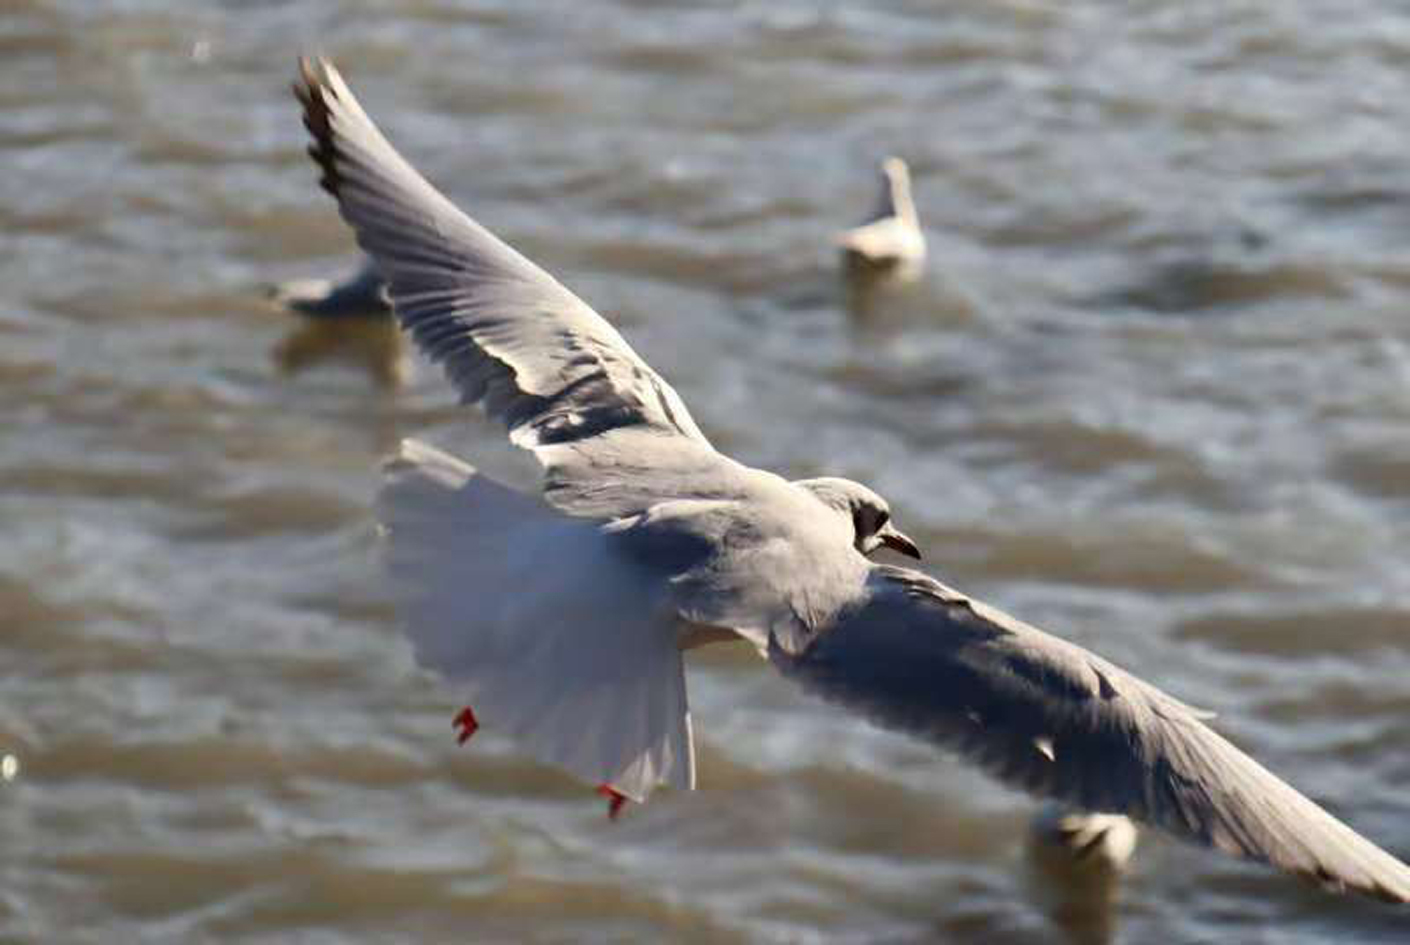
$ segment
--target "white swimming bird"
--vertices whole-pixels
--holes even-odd
[[[880,165],[881,191],[876,209],[864,223],[838,234],[837,241],[843,250],[844,260],[850,266],[859,266],[865,270],[888,271],[907,276],[917,275],[923,267],[926,251],[926,244],[912,196],[909,169],[903,160],[895,156],[885,158]]]
[[[1311,802],[1210,729],[1196,711],[1100,657],[957,592],[922,573],[867,560],[882,545],[916,556],[915,546],[893,526],[886,502],[862,484],[831,478],[789,481],[716,452],[675,391],[588,304],[451,204],[387,143],[329,62],[305,59],[296,87],[324,185],[385,278],[397,317],[427,355],[441,364],[466,403],[480,403],[545,469],[541,497],[489,481],[466,462],[416,442],[405,442],[381,498],[392,575],[404,595],[404,614],[419,660],[448,679],[474,707],[456,718],[463,739],[481,722],[511,735],[530,753],[614,794],[641,801],[657,783],[693,787],[694,761],[682,653],[693,645],[738,636],[753,643],[785,677],[876,722],[959,752],[1004,781],[1087,810],[1125,813],[1184,837],[1324,883],[1399,902],[1410,900],[1410,869]]]
[[[337,282],[322,278],[308,278],[285,281],[269,287],[266,294],[271,301],[292,311],[317,319],[366,318],[378,319],[391,317],[391,305],[386,293],[386,285],[371,259],[366,259],[355,273]]]
[[[1139,831],[1129,818],[1121,815],[1076,811],[1057,804],[1049,804],[1033,818],[1030,828],[1029,843],[1035,859],[1041,860],[1046,868],[1055,871],[1093,871],[1119,873],[1128,866],[1138,842]]]

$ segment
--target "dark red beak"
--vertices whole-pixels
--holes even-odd
[[[903,555],[919,560],[922,558],[921,552],[915,543],[908,537],[888,524],[876,534],[884,546]]]

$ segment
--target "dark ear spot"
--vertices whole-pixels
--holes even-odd
[[[852,510],[852,520],[854,528],[854,538],[860,541],[863,535],[868,533],[866,528],[865,519],[865,511],[859,506],[854,506]]]
[[[886,524],[889,519],[889,512],[879,509],[867,504],[858,504],[852,508],[852,517],[855,538],[859,541],[877,534]]]

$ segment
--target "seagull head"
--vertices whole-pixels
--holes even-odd
[[[849,517],[855,533],[854,546],[858,552],[868,556],[879,548],[884,546],[909,557],[920,559],[921,554],[916,544],[891,524],[891,512],[887,502],[869,488],[853,481],[833,476],[796,481],[795,485],[805,488],[826,505]]]

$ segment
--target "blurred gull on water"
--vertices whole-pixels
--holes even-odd
[[[404,385],[411,370],[407,349],[392,317],[385,282],[370,259],[366,259],[357,271],[340,282],[319,278],[289,280],[267,287],[265,296],[273,303],[304,318],[276,346],[271,355],[281,369],[291,374],[315,364],[337,361],[360,364],[381,387],[395,388]]]
[[[926,252],[926,245],[912,197],[909,169],[904,160],[893,156],[883,160],[879,168],[881,188],[876,209],[862,224],[840,233],[837,238],[848,271],[860,274],[884,273],[901,278],[916,278],[923,269]]]

